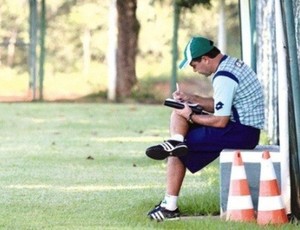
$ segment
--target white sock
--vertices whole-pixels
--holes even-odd
[[[174,211],[176,208],[177,210],[177,202],[178,196],[175,196],[166,194],[163,201],[162,202],[160,206],[166,208],[167,210]]]
[[[170,139],[173,140],[174,140],[182,142],[184,141],[184,139],[183,135],[179,134],[176,134],[172,135]]]

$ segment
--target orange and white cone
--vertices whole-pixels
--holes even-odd
[[[276,176],[272,161],[271,160],[269,151],[265,151],[262,155],[261,166],[260,183],[258,203],[257,223],[261,225],[270,224],[283,224],[288,222],[286,211],[284,207],[280,192],[278,185]]]
[[[231,171],[230,183],[228,200],[227,207],[226,220],[236,221],[243,222],[255,221],[255,217],[254,212],[249,186],[246,176],[244,165],[242,160],[241,153],[239,151],[235,152],[235,153]]]

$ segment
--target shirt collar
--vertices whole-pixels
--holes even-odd
[[[223,55],[223,56],[220,61],[218,65],[217,69],[217,71],[221,63],[227,59],[229,57],[227,55]]]

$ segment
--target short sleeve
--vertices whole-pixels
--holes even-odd
[[[220,75],[213,79],[214,99],[214,115],[217,116],[230,116],[234,97],[238,84],[235,80],[226,76],[225,76]]]

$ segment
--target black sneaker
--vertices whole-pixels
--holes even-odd
[[[162,160],[170,156],[174,156],[179,157],[186,155],[188,153],[188,149],[185,143],[173,140],[167,140],[160,144],[147,148],[146,153],[147,156],[153,159],[158,160]]]
[[[156,207],[147,214],[148,216],[151,220],[155,220],[159,222],[167,220],[179,220],[180,216],[180,212],[178,208],[176,210],[172,211],[168,210],[165,208],[160,206],[160,204],[156,206],[154,206]]]

